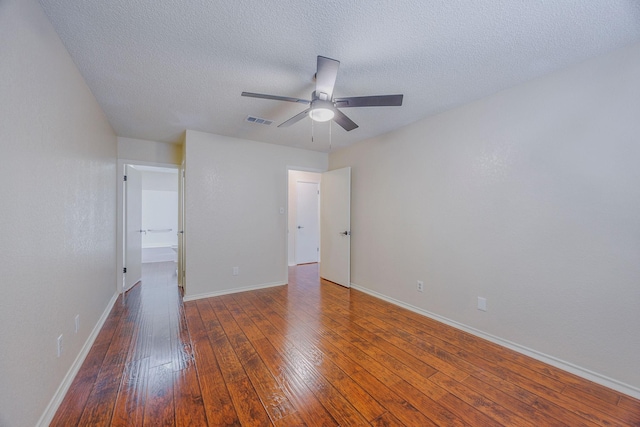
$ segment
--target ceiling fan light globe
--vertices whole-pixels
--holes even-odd
[[[334,116],[334,112],[332,109],[319,107],[321,108],[316,108],[309,111],[309,115],[312,120],[319,122],[325,122],[331,120]]]

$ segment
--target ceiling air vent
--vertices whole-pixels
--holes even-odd
[[[273,122],[272,120],[268,120],[263,118],[260,118],[252,116],[247,116],[246,121],[251,123],[267,125],[271,125]]]

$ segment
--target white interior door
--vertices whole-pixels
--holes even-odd
[[[137,170],[131,165],[126,165],[125,172],[126,176],[125,195],[125,259],[124,267],[126,270],[124,282],[124,290],[127,290],[141,280],[142,240],[142,185],[141,172]]]
[[[295,248],[296,264],[318,263],[319,249],[319,187],[318,183],[303,182],[296,182],[296,218],[297,222]]]
[[[346,287],[350,287],[350,231],[351,167],[324,172],[321,181],[321,211],[320,218],[321,238],[320,277]]]

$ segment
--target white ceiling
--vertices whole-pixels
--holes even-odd
[[[311,99],[317,54],[341,60],[334,96],[338,97],[404,93],[403,107],[346,108],[344,112],[361,127],[348,133],[334,123],[330,131],[333,149],[386,132],[614,49],[640,41],[640,0],[338,0],[317,1],[285,0],[272,1],[244,0],[39,0],[107,116],[118,136],[177,143],[186,128],[195,130],[321,151],[329,150],[329,124],[314,124],[315,143],[311,142],[312,126],[308,118],[286,129],[276,125],[305,109],[305,105],[239,96],[244,91]],[[247,114],[276,121],[271,127],[245,122]]]

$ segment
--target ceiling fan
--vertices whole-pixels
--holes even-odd
[[[334,59],[318,56],[317,58],[316,87],[311,100],[247,92],[242,92],[242,96],[283,101],[301,103],[310,107],[277,126],[279,127],[288,127],[308,116],[313,120],[321,122],[333,120],[348,132],[359,126],[337,108],[388,106],[402,106],[403,94],[333,98],[334,87],[340,62]]]

